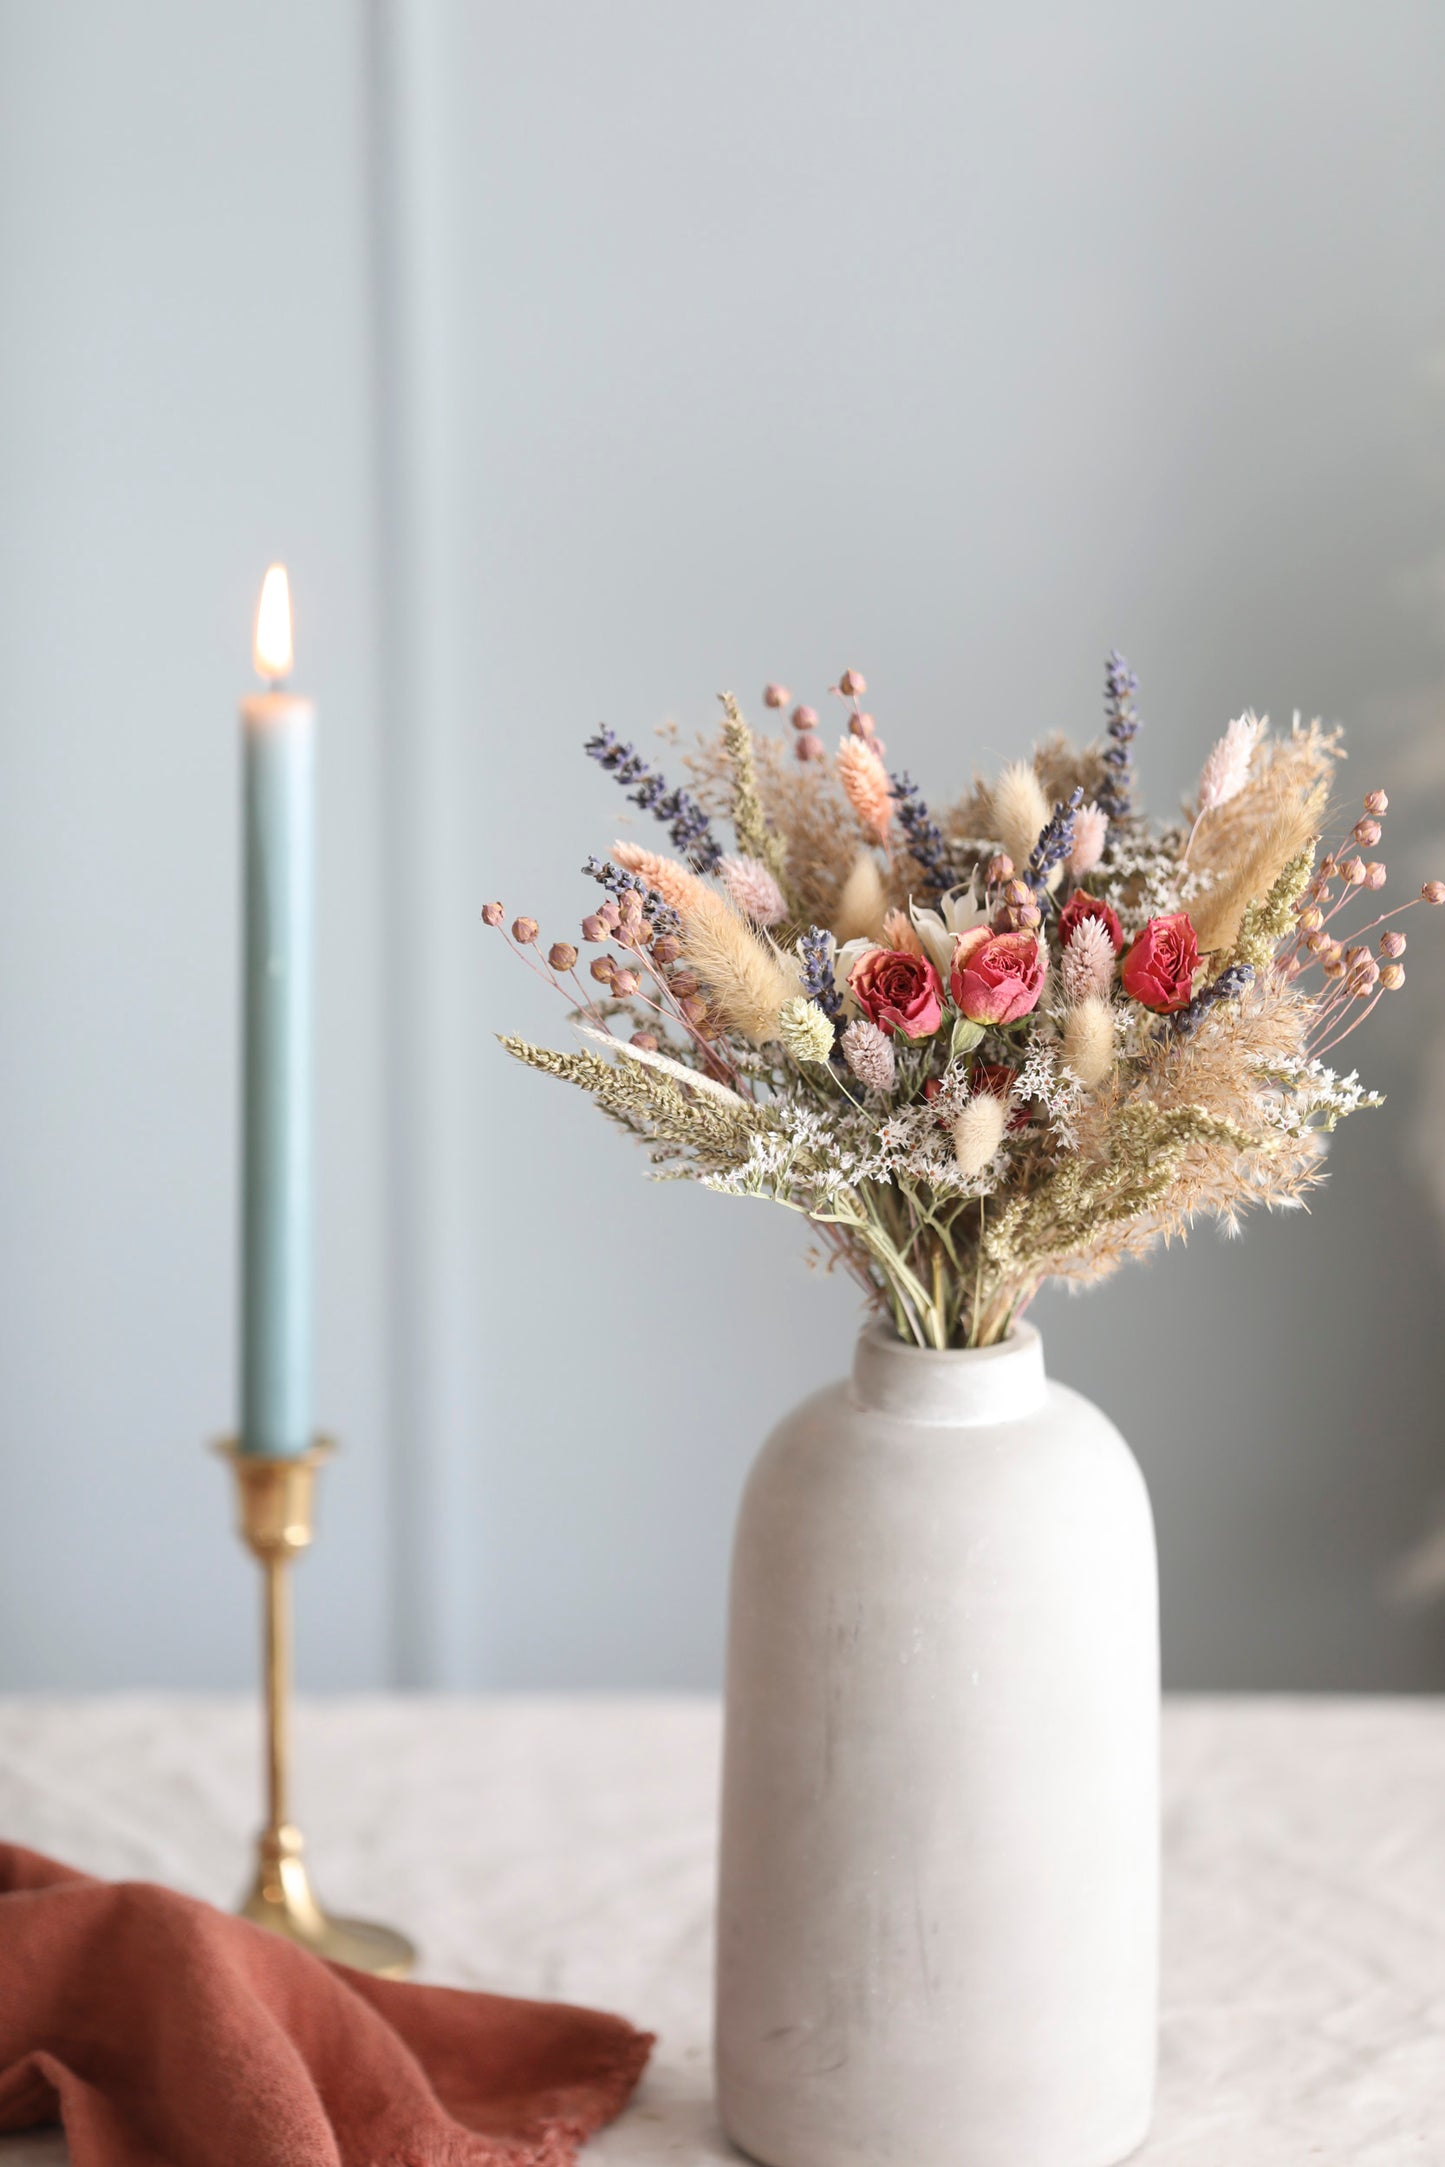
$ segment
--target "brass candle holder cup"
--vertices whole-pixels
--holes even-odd
[[[258,1840],[256,1877],[241,1909],[242,1915],[295,1941],[320,1956],[378,1976],[405,1979],[414,1967],[415,1949],[404,1936],[385,1926],[327,1915],[314,1895],[303,1855],[303,1838],[289,1816],[292,1633],[290,1571],[294,1559],[311,1544],[315,1472],[335,1449],[329,1440],[319,1439],[306,1452],[290,1457],[243,1452],[235,1440],[225,1440],[219,1448],[231,1464],[238,1488],[238,1533],[263,1569],[266,1772],[266,1822]]]

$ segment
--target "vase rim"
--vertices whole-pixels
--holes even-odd
[[[983,1348],[924,1349],[900,1340],[885,1323],[873,1322],[860,1331],[853,1361],[853,1388],[862,1406],[920,1424],[953,1428],[1018,1419],[1041,1404],[1047,1394],[1042,1342],[1037,1326],[1018,1322],[1005,1339]]]

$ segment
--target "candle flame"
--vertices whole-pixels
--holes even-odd
[[[287,678],[293,667],[292,627],[288,575],[284,565],[274,563],[266,572],[258,606],[253,649],[256,672],[273,684]]]

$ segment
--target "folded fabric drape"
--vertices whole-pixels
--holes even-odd
[[[286,1939],[158,1885],[99,1881],[16,1846],[0,1846],[0,2131],[62,2121],[75,2167],[570,2167],[580,2143],[624,2106],[644,2067],[652,2040],[618,2018],[574,2007],[369,1977],[322,1961]]]

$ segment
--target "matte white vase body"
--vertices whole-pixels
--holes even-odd
[[[936,1354],[906,1348],[878,1327],[860,1338],[851,1380],[815,1395],[776,1429],[752,1470],[740,1512],[731,1595],[718,1949],[717,2055],[720,2113],[730,2137],[767,2167],[1108,2167],[1143,2141],[1151,2110],[1155,2056],[1158,1919],[1158,1633],[1154,1533],[1144,1481],[1120,1434],[1086,1399],[1046,1378],[1038,1332],[1026,1326],[994,1349]]]

